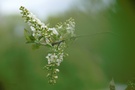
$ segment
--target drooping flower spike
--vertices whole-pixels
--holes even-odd
[[[31,30],[29,31],[25,29],[24,31],[25,37],[27,42],[25,43],[32,43],[34,48],[39,48],[41,46],[49,46],[52,52],[50,54],[50,52],[46,55],[45,59],[46,58],[48,62],[46,66],[45,64],[45,67],[48,73],[47,75],[48,81],[51,84],[55,84],[58,77],[57,73],[60,71],[58,68],[63,60],[64,57],[68,55],[65,53],[65,49],[67,46],[68,42],[66,42],[66,40],[70,41],[70,39],[76,36],[74,32],[75,30],[75,23],[73,19],[71,18],[65,22],[60,24],[58,24],[54,27],[50,27],[45,24],[39,20],[36,16],[26,9],[25,7],[21,6],[20,8],[22,16],[22,17],[25,21],[29,25]]]

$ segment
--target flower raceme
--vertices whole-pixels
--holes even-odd
[[[31,30],[30,31],[25,29],[24,31],[25,37],[27,42],[25,43],[32,43],[34,48],[39,48],[41,46],[48,46],[51,50],[52,51],[47,54],[49,55],[46,55],[46,58],[48,62],[46,66],[45,64],[45,67],[48,73],[47,75],[48,81],[51,85],[52,84],[56,83],[56,80],[58,77],[57,73],[59,72],[58,66],[60,66],[61,62],[62,62],[64,57],[68,55],[65,53],[65,49],[67,46],[67,45],[71,38],[75,37],[75,32],[74,34],[75,28],[75,23],[73,19],[71,18],[68,20],[66,22],[57,24],[55,27],[50,27],[45,24],[39,20],[36,16],[26,9],[25,7],[21,6],[20,8],[22,16],[22,17],[25,21],[30,27]]]
[[[46,57],[48,60],[48,64],[54,63],[58,66],[60,66],[60,64],[63,60],[64,54],[62,53],[54,54],[56,53],[51,54],[53,53],[49,53]]]

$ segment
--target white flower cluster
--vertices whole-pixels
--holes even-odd
[[[61,62],[62,62],[64,57],[67,55],[64,51],[66,47],[68,42],[66,41],[71,41],[69,40],[73,37],[75,37],[74,30],[75,32],[75,23],[73,19],[70,19],[68,20],[64,23],[60,23],[55,26],[56,27],[51,28],[46,25],[42,22],[34,15],[25,8],[26,7],[21,6],[20,8],[22,16],[23,19],[24,17],[26,24],[27,22],[30,27],[31,30],[29,34],[29,31],[24,32],[26,33],[25,38],[26,36],[27,43],[34,43],[35,46],[38,47],[42,45],[45,46],[49,46],[52,51],[53,52],[48,53],[48,55],[46,57],[48,61],[47,65],[45,67],[48,72],[47,76],[49,80],[49,83],[52,84],[56,83],[56,79],[58,78],[57,74],[59,71],[58,66],[60,66]]]
[[[74,36],[75,34],[74,35],[75,27],[75,22],[74,22],[70,20],[69,20],[66,28],[67,32],[68,33],[72,35],[70,36]]]
[[[58,66],[60,66],[60,64],[63,60],[64,54],[62,53],[57,53],[59,54],[55,53],[51,54],[53,53],[49,53],[46,57],[48,60],[48,64],[54,63]]]
[[[24,16],[21,16],[25,19],[25,23],[26,21],[30,27],[32,32],[32,36],[38,41],[40,41],[40,38],[42,41],[41,37],[45,38],[44,39],[44,42],[48,44],[50,44],[52,40],[52,36],[53,37],[56,35],[58,35],[58,33],[56,29],[54,28],[48,28],[47,25],[46,25],[42,22],[34,15],[25,8],[26,7],[21,6],[20,9],[22,12],[20,13]]]

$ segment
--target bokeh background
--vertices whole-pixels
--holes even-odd
[[[115,82],[117,90],[125,90],[127,81],[135,77],[135,0],[34,0],[0,0],[0,90],[109,90],[109,83],[113,77]],[[76,25],[76,35],[81,35],[84,37],[80,37],[75,40],[66,51],[69,53],[69,56],[65,58],[60,67],[59,79],[56,84],[52,86],[47,83],[46,72],[43,67],[47,62],[45,56],[48,50],[45,46],[37,50],[32,50],[31,45],[25,44],[25,39],[23,33],[23,29],[25,28],[29,29],[28,25],[24,23],[23,19],[21,17],[19,9],[21,5],[25,6],[39,18],[44,22],[53,26],[59,22],[63,22],[71,17],[75,19]]]

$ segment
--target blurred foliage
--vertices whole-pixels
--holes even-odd
[[[82,12],[74,8],[67,12],[56,17],[49,17],[46,23],[50,23],[53,27],[57,22],[62,22],[71,17],[75,18],[76,26],[76,31],[77,35],[84,35],[84,37],[78,38],[75,42],[71,44],[67,51],[69,53],[69,57],[65,58],[60,67],[61,72],[59,74],[59,79],[57,84],[53,86],[48,85],[46,78],[46,72],[42,68],[46,62],[45,56],[47,53],[46,47],[43,47],[38,50],[32,50],[30,45],[25,44],[25,39],[23,35],[23,31],[26,26],[23,22],[20,15],[2,16],[0,18],[0,90],[46,90],[44,89],[51,90],[98,90],[107,87],[109,88],[108,83],[112,77],[114,78],[116,83],[125,83],[131,78],[135,76],[134,68],[135,68],[135,38],[135,17],[134,0],[118,0],[114,7],[111,7],[99,13],[92,13],[88,10],[87,12]],[[101,32],[113,32],[109,33],[96,34]]]
[[[135,90],[135,79],[129,81],[126,89],[124,90]]]

